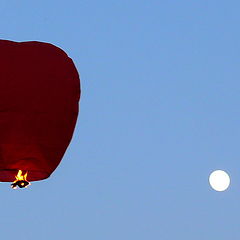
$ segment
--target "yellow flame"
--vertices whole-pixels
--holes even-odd
[[[25,188],[29,186],[30,184],[31,186],[30,182],[27,181],[27,174],[28,176],[27,171],[23,176],[22,171],[23,170],[19,170],[17,175],[15,176],[16,180],[11,184],[11,186],[13,189],[17,189],[17,186],[21,188]]]
[[[22,172],[23,171],[19,170],[17,175],[15,176],[16,180],[15,179],[14,183],[18,181],[27,181],[27,173],[23,175],[22,176]]]

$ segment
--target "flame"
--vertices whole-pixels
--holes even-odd
[[[16,180],[13,182],[20,181],[27,181],[27,171],[26,174],[22,175],[22,171],[20,170],[19,169],[17,176],[15,176]]]
[[[19,188],[24,188],[29,187],[27,186],[31,184],[27,181],[27,177],[28,173],[26,172],[23,176],[22,170],[19,170],[17,175],[15,176],[16,180],[10,185],[13,187],[11,188],[16,189],[18,185]]]

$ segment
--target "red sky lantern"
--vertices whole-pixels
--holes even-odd
[[[0,40],[0,130],[0,181],[5,182],[13,182],[12,187],[26,187],[30,181],[36,181],[48,178],[56,168],[60,162],[71,140],[75,126],[78,114],[78,105],[80,98],[80,81],[78,73],[71,58],[69,58],[65,52],[52,44],[34,41],[30,42],[16,42],[4,40]]]

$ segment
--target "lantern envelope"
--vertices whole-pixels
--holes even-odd
[[[57,47],[48,43],[36,42],[15,42],[4,40],[0,40],[0,181],[9,182],[15,180],[15,176],[19,170],[27,172],[29,181],[35,181],[44,179],[50,176],[60,162],[71,140],[78,114],[78,104],[80,97],[80,82],[78,73],[71,58],[68,57],[66,53]]]

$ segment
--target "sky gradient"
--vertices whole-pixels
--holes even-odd
[[[73,59],[81,77],[82,93],[79,118],[72,141],[59,167],[49,179],[33,183],[30,188],[22,190],[12,190],[7,182],[0,184],[1,204],[0,233],[2,239],[35,240],[49,239],[116,240],[151,240],[159,239],[168,240],[239,239],[240,159],[239,145],[240,133],[239,91],[240,87],[239,49],[240,35],[239,26],[240,18],[239,11],[240,5],[239,1],[162,1],[156,0],[142,1],[130,0],[112,1],[108,0],[98,1],[75,0],[61,1],[2,0],[0,4],[0,38],[15,41],[30,41],[34,40],[52,43],[63,49]],[[214,169],[222,169],[228,172],[232,181],[228,190],[220,193],[212,190],[208,183],[208,176]]]

